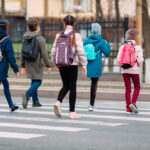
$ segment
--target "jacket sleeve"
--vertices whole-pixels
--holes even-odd
[[[21,55],[21,67],[24,68],[25,68],[25,60],[22,56],[22,52]],[[23,44],[23,43],[22,42],[22,44]]]
[[[123,44],[119,49],[117,56],[117,60],[119,66],[120,64],[121,56],[123,48]]]
[[[55,57],[54,59],[55,55],[56,49],[56,42],[58,35],[58,33],[55,38],[55,40],[52,47],[51,52],[51,61],[53,64],[54,65],[55,65],[54,61]]]
[[[140,45],[138,45],[137,58],[138,66],[141,68],[143,64],[144,59],[143,56],[143,51]]]
[[[103,54],[107,57],[110,56],[111,52],[111,48],[109,43],[108,43],[104,40],[103,39],[100,45],[100,49],[101,49]]]
[[[76,36],[76,48],[79,59],[82,66],[83,67],[85,68],[87,65],[87,60],[83,46],[83,42],[82,39],[81,34],[77,33]]]
[[[10,38],[7,39],[6,48],[6,57],[13,70],[15,73],[19,72],[18,65],[16,64],[16,60],[14,56],[14,52],[12,42]]]
[[[41,54],[42,57],[45,64],[47,68],[51,67],[51,66],[48,56],[46,49],[46,43],[45,39],[41,36],[39,39],[39,46]]]

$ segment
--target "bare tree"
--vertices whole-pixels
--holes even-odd
[[[118,21],[120,19],[120,15],[119,6],[119,0],[115,0],[115,6],[116,18]]]
[[[112,18],[112,0],[107,0],[108,4],[108,17],[111,18]]]
[[[5,16],[5,0],[1,0],[1,16],[4,20]]]
[[[143,34],[144,42],[145,54],[146,58],[150,58],[150,18],[148,12],[148,4],[147,0],[143,0],[142,3],[142,18],[143,28],[142,26],[143,30]]]
[[[103,17],[103,11],[101,5],[101,0],[96,0],[96,19],[101,19],[102,21]]]

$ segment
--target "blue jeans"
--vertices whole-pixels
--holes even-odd
[[[10,108],[13,108],[14,106],[13,102],[12,101],[11,95],[9,87],[9,83],[7,79],[6,77],[6,79],[2,81],[2,82],[4,89],[4,93],[7,101]]]
[[[27,94],[30,98],[31,96],[34,103],[36,102],[39,102],[38,95],[38,89],[40,86],[42,82],[42,80],[33,80],[32,78],[31,83],[31,85],[27,92]]]

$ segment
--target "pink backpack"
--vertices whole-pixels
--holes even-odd
[[[121,56],[120,65],[123,69],[127,69],[133,67],[134,66],[136,61],[135,54],[135,47],[133,47],[137,44],[130,43],[132,44],[126,43],[123,48],[123,50]]]

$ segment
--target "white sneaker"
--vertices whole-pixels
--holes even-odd
[[[129,107],[132,111],[132,112],[137,113],[139,113],[139,111],[136,105],[134,104],[130,104]]]
[[[69,118],[72,119],[79,119],[80,117],[80,115],[75,112],[70,112]]]
[[[89,111],[93,111],[94,110],[94,106],[90,105],[88,108]]]
[[[61,117],[61,105],[60,101],[57,101],[54,106],[54,112],[57,117]]]

